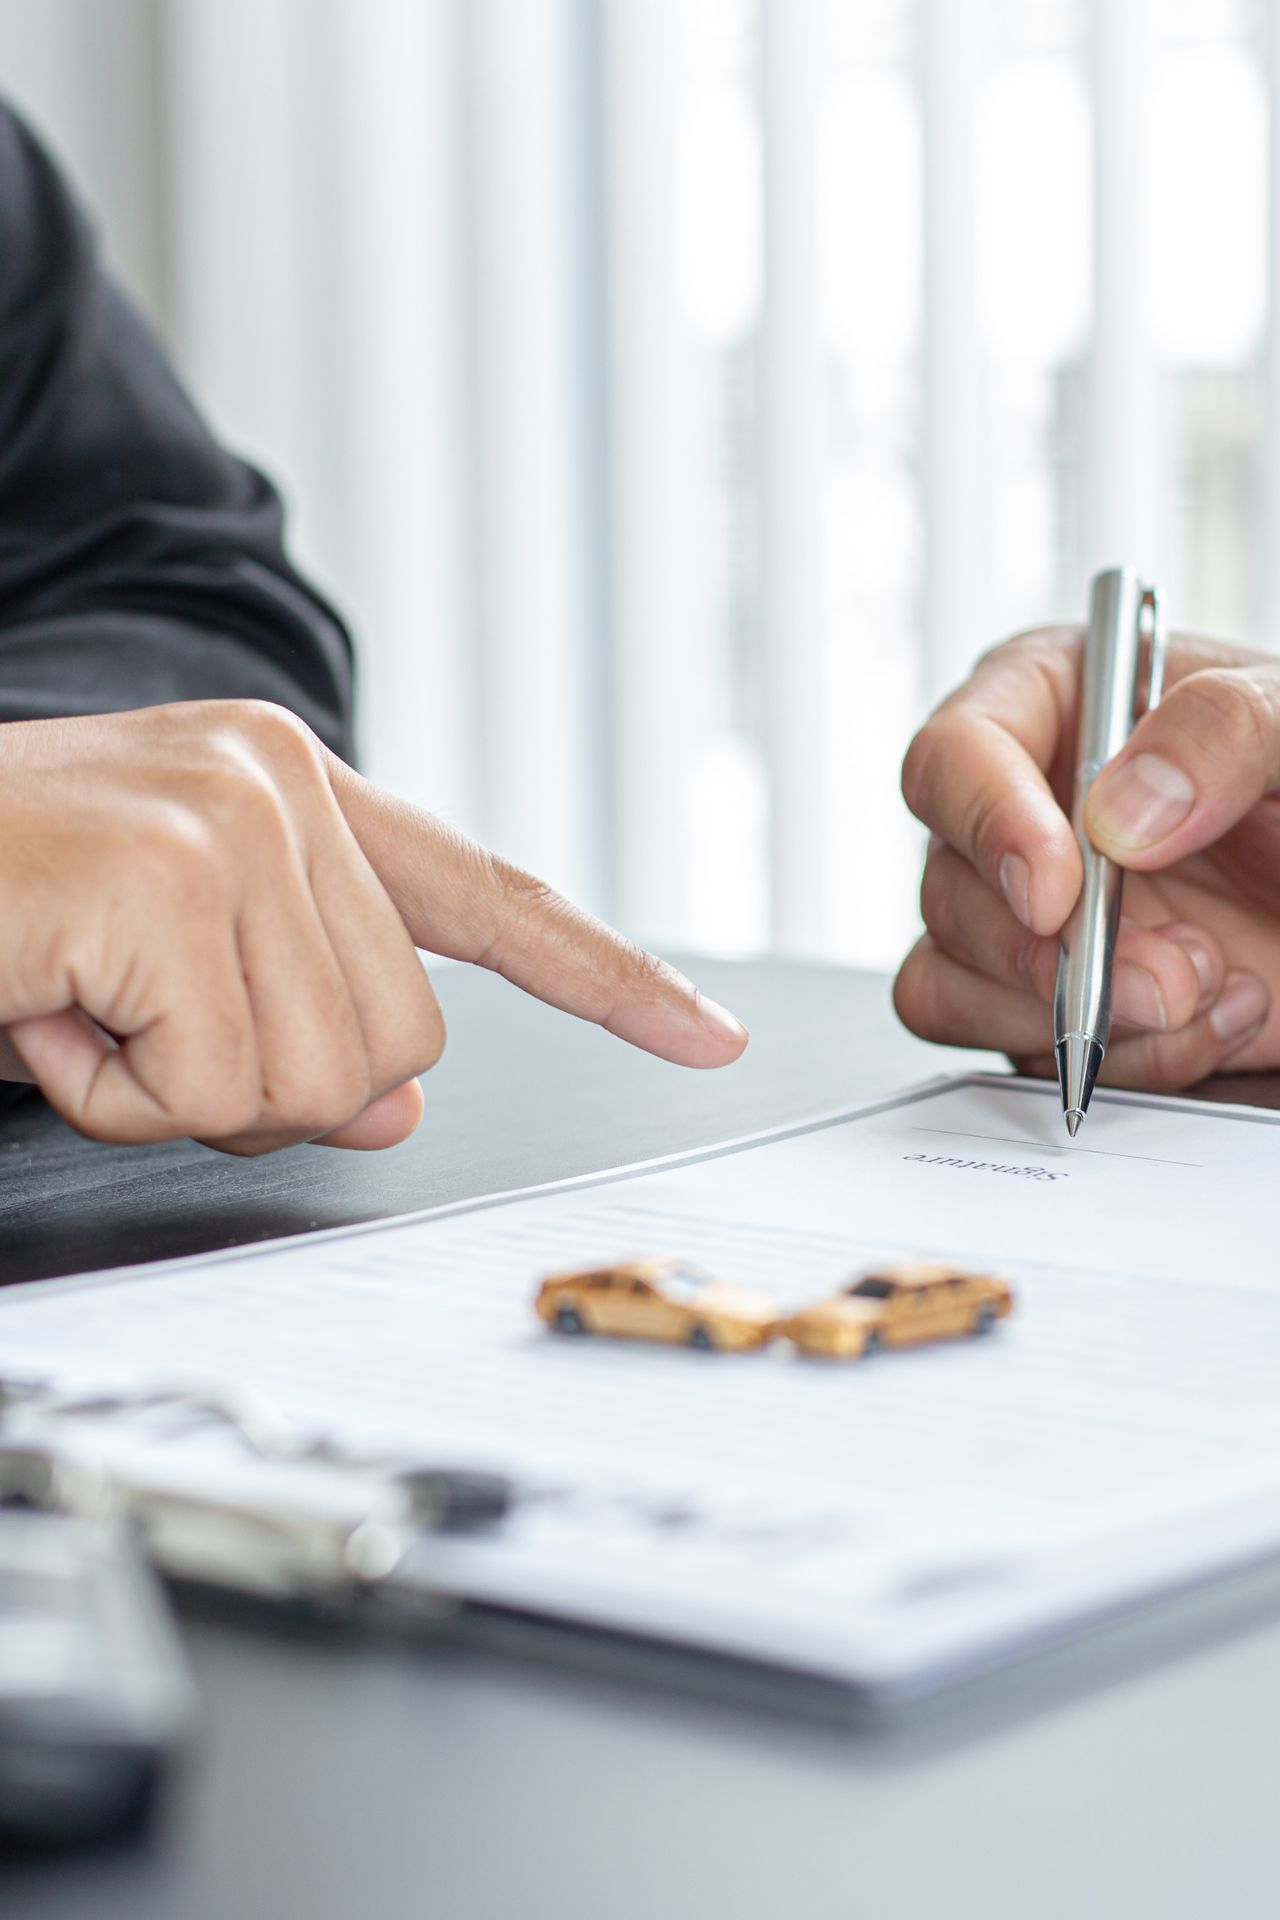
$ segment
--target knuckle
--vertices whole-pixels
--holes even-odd
[[[377,990],[365,996],[360,1013],[362,1031],[359,1043],[367,1075],[375,1097],[426,1073],[438,1063],[447,1042],[445,1021],[425,967],[407,942],[402,963],[377,980]]]
[[[972,897],[975,887],[981,885],[966,861],[951,848],[935,844],[927,857],[921,878],[920,895],[921,918],[934,943],[945,951],[957,947],[961,958],[972,948],[975,928]]]
[[[514,917],[524,917],[551,909],[556,910],[566,905],[562,897],[546,882],[536,876],[496,855],[489,855],[491,870],[508,912]]]
[[[1153,1046],[1147,1053],[1147,1069],[1143,1076],[1143,1082],[1151,1091],[1169,1093],[1176,1092],[1203,1075],[1189,1074],[1182,1065],[1162,1049]]]
[[[1208,742],[1216,754],[1225,751],[1252,759],[1274,756],[1277,744],[1276,707],[1272,687],[1254,674],[1216,667],[1189,676],[1178,685],[1170,699],[1170,717],[1200,750]]]
[[[133,856],[139,871],[145,873],[161,898],[187,915],[204,915],[215,911],[224,898],[226,880],[221,849],[215,832],[198,811],[182,803],[163,803],[152,810],[141,844],[135,843]]]
[[[909,1030],[926,1040],[937,1040],[943,1036],[936,990],[936,971],[933,965],[933,951],[928,939],[917,942],[900,967],[893,986],[893,1004],[898,1017]]]
[[[1014,978],[1024,983],[1038,998],[1045,999],[1051,997],[1057,970],[1057,943],[1019,926],[1012,937],[1011,968]]]
[[[366,1078],[359,1082],[352,1080],[334,1089],[331,1100],[317,1110],[308,1130],[313,1136],[322,1136],[333,1131],[356,1117],[370,1104],[375,1092]]]
[[[1176,1036],[1169,1039],[1145,1035],[1128,1039],[1110,1054],[1101,1077],[1109,1084],[1136,1088],[1155,1093],[1177,1093],[1206,1075],[1214,1062],[1204,1059],[1201,1049],[1188,1049]]]
[[[415,1039],[414,1058],[416,1063],[411,1070],[411,1077],[415,1077],[432,1069],[444,1054],[447,1038],[446,1024],[438,1006],[432,1006],[419,1018]]]
[[[274,741],[296,740],[309,744],[316,738],[304,721],[287,707],[270,700],[254,698],[231,703],[243,731],[252,737]]]
[[[962,843],[969,851],[975,865],[985,874],[994,876],[1004,844],[1000,829],[1004,803],[1004,793],[987,789],[977,792],[964,809],[960,830]]]
[[[601,976],[616,990],[624,989],[629,997],[662,999],[670,997],[673,992],[682,999],[689,993],[688,983],[678,971],[659,956],[623,936],[610,936],[607,950],[602,956]]]
[[[1004,668],[1011,659],[1017,659],[1043,640],[1042,629],[1027,629],[1005,637],[980,651],[973,665],[972,674],[984,673]]]
[[[328,1133],[351,1119],[368,1105],[375,1092],[365,1062],[347,1059],[331,1062],[322,1077],[301,1079],[291,1085],[280,1106],[285,1128],[302,1136],[312,1136]]]
[[[414,1006],[412,992],[403,995],[393,1023],[379,1019],[379,1031],[366,1037],[371,1065],[370,1078],[374,1093],[385,1092],[431,1070],[439,1061],[445,1049],[447,1033],[443,1016],[429,989]]]
[[[912,814],[926,825],[932,824],[933,798],[936,788],[936,769],[940,750],[945,754],[944,724],[935,717],[925,723],[912,740],[904,758],[901,775],[901,789],[903,798]]]
[[[308,1112],[303,1117],[306,1131],[313,1134],[328,1133],[355,1117],[370,1103],[374,1091],[367,1076],[351,1073],[338,1076],[322,1090],[318,1090]]]
[[[169,1060],[160,1084],[152,1088],[153,1096],[177,1125],[179,1133],[199,1139],[247,1132],[257,1123],[261,1105],[261,1090],[257,1073],[256,1048],[248,1021],[237,1012],[214,1008]],[[211,997],[218,998],[216,985]]]
[[[1083,643],[1084,629],[1077,624],[1060,623],[1023,629],[993,645],[980,654],[975,669],[1002,668],[1011,661],[1021,663],[1028,660],[1057,662]]]
[[[231,732],[245,742],[272,767],[300,776],[315,776],[323,773],[323,750],[317,737],[302,719],[287,708],[271,701],[257,699],[231,703]]]
[[[229,828],[239,841],[248,835],[255,846],[280,844],[288,837],[289,823],[284,797],[266,769],[253,759],[239,751],[223,753],[206,774],[205,803],[209,817]]]
[[[203,1099],[197,1125],[190,1130],[194,1137],[215,1139],[228,1138],[249,1133],[258,1121],[260,1109],[260,1098],[257,1088],[244,1087],[213,1090]]]
[[[899,967],[892,986],[892,1002],[895,1013],[900,1022],[910,1030],[914,1031],[914,984],[912,958],[909,954]]]
[[[943,925],[950,903],[950,891],[947,884],[946,864],[938,852],[931,852],[926,859],[921,878],[920,895],[921,918],[929,930],[936,933]]]
[[[481,850],[490,897],[495,901],[491,936],[477,963],[503,972],[519,949],[554,942],[567,964],[591,972],[601,990],[624,985],[629,995],[663,996],[674,989],[689,990],[676,971],[653,955],[609,929],[540,878],[487,851]]]
[[[262,1091],[258,1074],[256,1043],[247,1017],[229,1011],[215,1024],[209,1026],[202,1039],[209,1058],[219,1063],[219,1072],[198,1071],[200,1113],[198,1127],[191,1130],[196,1137],[227,1136],[249,1132],[258,1121],[262,1103]]]

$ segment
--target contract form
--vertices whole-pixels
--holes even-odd
[[[802,1672],[891,1703],[1170,1592],[1280,1553],[1280,1117],[1252,1109],[1100,1091],[1087,1132],[1067,1143],[1052,1085],[969,1075],[712,1151],[408,1218],[198,1259],[0,1291],[0,1370],[77,1385],[181,1379],[263,1394],[282,1415],[358,1445],[501,1469],[517,1484],[510,1520],[485,1537],[424,1539],[410,1562],[416,1577],[468,1599]],[[532,1296],[544,1272],[672,1252],[796,1308],[887,1258],[935,1256],[1007,1276],[1017,1308],[991,1335],[842,1363],[800,1358],[783,1343],[743,1356],[553,1334],[533,1317]],[[220,1434],[152,1422],[102,1435],[164,1482],[249,1487],[265,1470]]]

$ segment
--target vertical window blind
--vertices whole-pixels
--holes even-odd
[[[119,6],[148,100],[49,81],[49,34],[74,62],[76,0],[0,0],[0,50],[11,85],[73,157],[87,153],[84,117],[116,118],[115,142],[148,141],[148,166],[81,179],[220,427],[284,481],[304,558],[348,611],[361,637],[368,768],[652,941],[735,950],[772,948],[889,965],[912,935],[920,844],[897,796],[897,764],[914,725],[985,647],[1023,624],[1081,614],[1090,571],[1126,558],[1167,584],[1175,623],[1268,645],[1280,630],[1280,10],[1269,0],[144,0]]]

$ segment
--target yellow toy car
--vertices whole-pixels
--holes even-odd
[[[983,1335],[1012,1310],[1014,1293],[1007,1282],[996,1276],[966,1272],[940,1262],[909,1262],[886,1267],[853,1279],[838,1294],[795,1313],[783,1323],[781,1331],[801,1352],[837,1357],[869,1357],[883,1347],[907,1346],[958,1337]]]
[[[543,1280],[535,1300],[535,1311],[549,1326],[566,1335],[598,1334],[651,1340],[701,1349],[740,1350],[764,1346],[779,1332],[780,1319],[777,1308],[763,1296],[718,1282],[678,1259],[648,1258],[622,1262],[606,1268],[551,1275]]]

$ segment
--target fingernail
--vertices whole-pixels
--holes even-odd
[[[1007,903],[1021,922],[1026,925],[1030,925],[1029,896],[1029,868],[1025,858],[1015,853],[1006,853],[998,864],[998,880]]]
[[[1265,984],[1256,976],[1243,972],[1229,975],[1222,992],[1209,1015],[1210,1026],[1219,1039],[1235,1038],[1262,1024],[1269,1007],[1269,995]]]
[[[1126,960],[1116,965],[1113,981],[1114,1011],[1127,1023],[1149,1029],[1161,1029],[1167,1025],[1167,1014],[1156,978],[1149,970]]]
[[[699,993],[697,997],[699,1010],[704,1023],[713,1033],[739,1041],[747,1037],[747,1029],[732,1013],[718,1003]]]
[[[1202,1001],[1206,995],[1211,994],[1214,984],[1214,968],[1212,959],[1208,951],[1201,943],[1190,937],[1179,935],[1176,942],[1188,956],[1195,971]]]
[[[1196,802],[1196,790],[1187,775],[1172,763],[1153,753],[1139,753],[1113,771],[1103,770],[1089,796],[1089,816],[1096,833],[1100,828],[1109,840],[1131,847],[1147,847],[1164,838],[1187,817]]]

